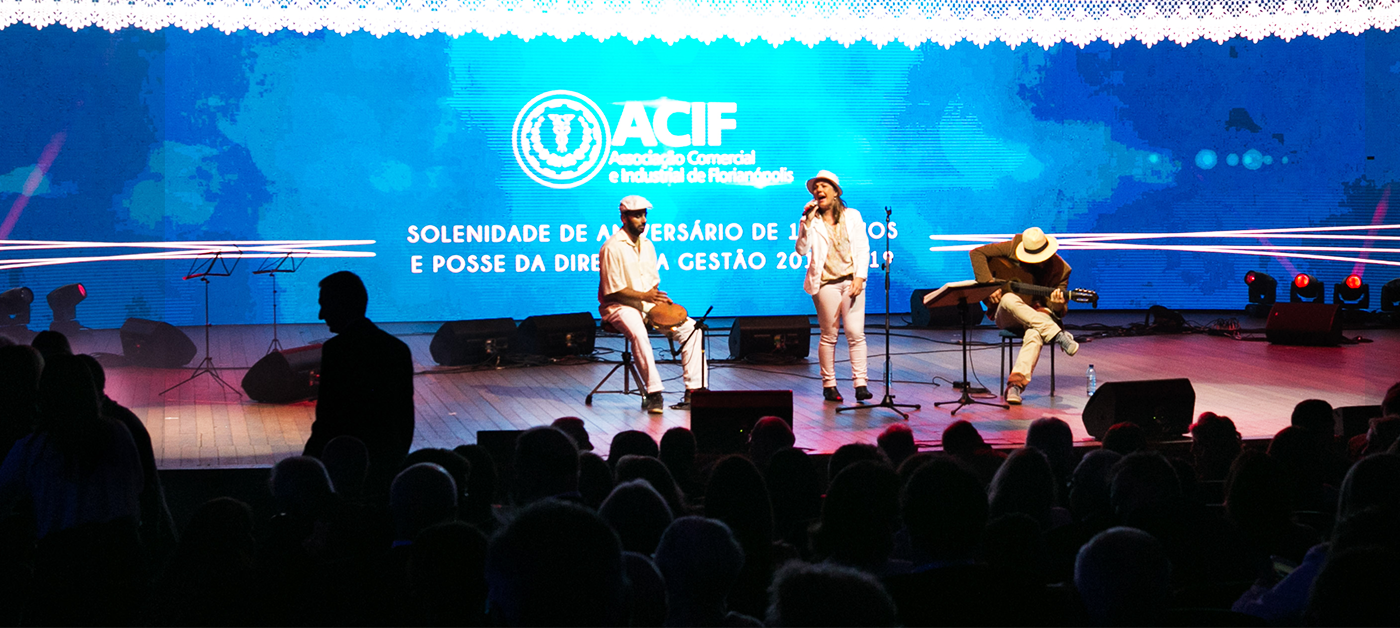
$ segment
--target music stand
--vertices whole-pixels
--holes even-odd
[[[885,236],[886,251],[881,266],[884,273],[885,305],[885,323],[884,327],[885,343],[884,383],[885,393],[881,401],[875,404],[867,404],[859,403],[854,406],[843,406],[836,409],[837,414],[846,411],[851,411],[880,408],[887,408],[898,414],[903,420],[908,421],[909,415],[898,408],[922,409],[920,404],[901,404],[893,402],[895,397],[892,393],[892,374],[890,340],[890,296],[892,265],[893,258],[890,254],[890,238]],[[890,226],[891,207],[885,206],[885,233],[888,237]]]
[[[201,375],[209,375],[221,386],[230,390],[242,397],[242,393],[236,388],[222,379],[216,371],[210,352],[210,308],[209,277],[230,277],[241,257],[241,251],[233,250],[234,260],[231,266],[223,255],[225,251],[220,250],[208,255],[195,258],[184,280],[198,278],[204,283],[205,301],[205,337],[204,358],[195,368],[194,372],[186,379],[160,392],[161,396],[192,381]]]
[[[978,400],[971,397],[968,376],[968,368],[969,356],[967,308],[968,304],[980,301],[1002,287],[1000,282],[978,283],[974,279],[947,283],[924,297],[924,305],[930,309],[938,307],[956,306],[961,320],[962,335],[961,346],[963,375],[960,399],[934,403],[935,407],[950,404],[957,404],[950,414],[953,415],[967,405],[986,405],[1008,409],[1009,405],[1002,403],[994,403]]]
[[[270,275],[272,282],[272,322],[274,337],[264,355],[270,354],[275,351],[281,351],[283,347],[278,336],[278,322],[277,275],[283,273],[295,273],[304,261],[305,257],[299,259],[295,257],[293,252],[288,252],[280,258],[265,258],[257,270],[253,271],[253,275],[264,274]]]

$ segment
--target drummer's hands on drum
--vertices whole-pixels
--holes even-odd
[[[671,301],[665,292],[660,291],[658,286],[642,294],[642,297],[644,301],[655,303],[671,303]]]

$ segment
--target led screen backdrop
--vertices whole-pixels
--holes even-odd
[[[970,277],[965,248],[1034,225],[1064,235],[1075,286],[1099,290],[1104,308],[1238,308],[1245,302],[1244,272],[1258,268],[1286,281],[1296,271],[1309,271],[1331,285],[1358,267],[1375,286],[1397,276],[1395,265],[1356,264],[1351,259],[1395,260],[1388,252],[1306,251],[1305,247],[1368,249],[1390,231],[1326,229],[1388,224],[1389,185],[1396,177],[1400,34],[1378,32],[1291,41],[1068,46],[872,46],[642,41],[425,35],[250,34],[36,29],[21,25],[0,30],[5,91],[0,96],[0,235],[14,241],[88,242],[72,249],[6,250],[0,265],[0,290],[29,285],[36,294],[33,329],[48,325],[44,293],[77,280],[89,289],[77,317],[88,327],[115,327],[131,315],[190,325],[203,321],[203,285],[182,279],[193,263],[186,259],[97,260],[130,253],[102,243],[240,242],[249,252],[268,242],[295,241],[332,250],[279,279],[282,321],[315,321],[317,279],[345,268],[363,275],[371,291],[371,318],[383,321],[428,321],[596,310],[595,255],[624,195],[641,194],[653,202],[651,234],[664,261],[662,288],[697,314],[713,304],[715,316],[811,312],[791,239],[810,175],[823,168],[839,174],[847,202],[869,222],[873,251],[893,250],[893,310],[907,312],[909,291]],[[270,278],[252,273],[267,260],[250,257],[211,284],[214,324],[269,323],[272,301]],[[1352,240],[1302,240],[1289,233],[1218,233],[1262,229],[1359,236]],[[881,271],[873,269],[870,311],[882,309]],[[1265,256],[1261,246],[1341,260]],[[26,266],[35,257],[63,262]]]

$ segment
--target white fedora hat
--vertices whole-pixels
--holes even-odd
[[[1058,248],[1058,240],[1053,236],[1047,235],[1039,227],[1032,227],[1025,230],[1022,234],[1022,238],[1015,251],[1016,258],[1021,262],[1035,264],[1040,263],[1055,255]]]
[[[810,193],[814,191],[814,186],[817,181],[823,180],[827,181],[835,188],[839,197],[843,193],[837,175],[827,170],[820,170],[814,177],[808,180],[806,186]]]

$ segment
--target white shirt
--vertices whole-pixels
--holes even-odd
[[[600,312],[606,305],[605,298],[625,288],[638,292],[647,292],[659,286],[657,254],[653,245],[644,235],[639,236],[634,244],[625,229],[618,229],[602,246],[599,257],[600,277],[599,290]],[[635,298],[619,298],[612,301],[633,307],[645,313],[654,305]]]
[[[803,289],[810,295],[816,295],[822,284],[822,276],[827,257],[832,248],[832,234],[828,226],[814,209],[805,220],[798,222],[798,236],[796,244],[796,252],[801,255],[809,255],[809,260]],[[841,224],[846,230],[850,244],[850,253],[854,268],[854,274],[856,278],[867,279],[869,270],[869,241],[865,224],[858,211],[853,208],[848,207],[843,210]]]

